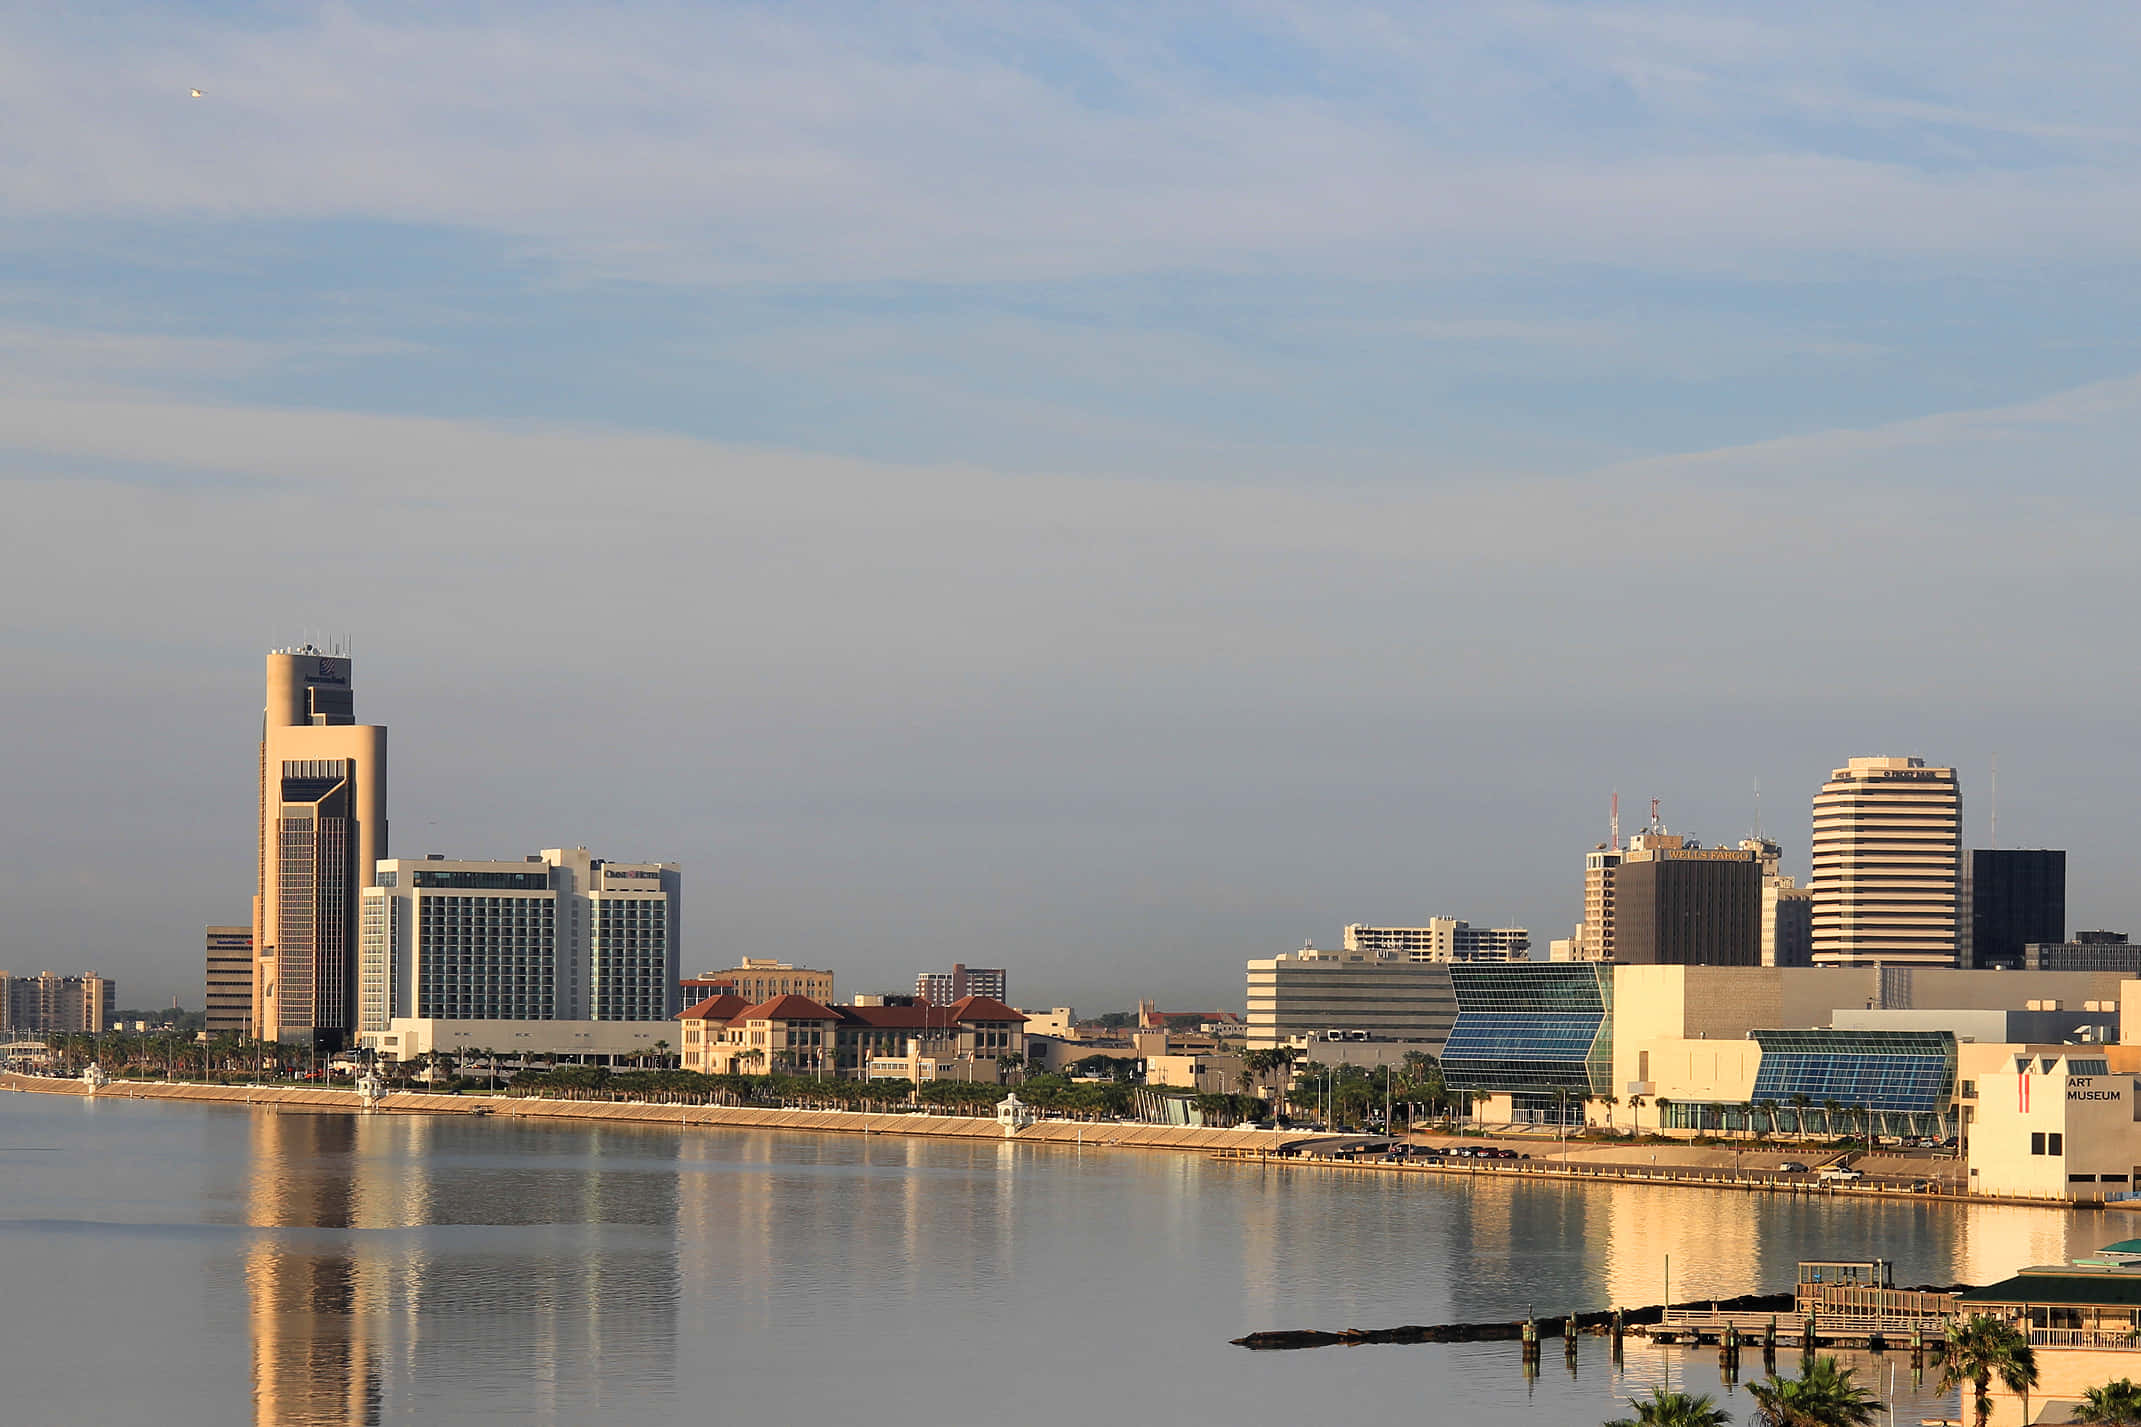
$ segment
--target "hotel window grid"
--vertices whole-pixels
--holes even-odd
[[[591,897],[593,922],[590,939],[592,956],[591,1014],[597,1020],[665,1020],[669,993],[667,897],[627,894]]]
[[[554,896],[473,896],[424,892],[419,897],[415,1015],[426,1018],[548,1020],[556,1017],[557,932]]]

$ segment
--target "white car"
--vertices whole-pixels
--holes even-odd
[[[1849,1182],[1861,1180],[1865,1177],[1860,1170],[1840,1165],[1832,1165],[1823,1168],[1818,1173],[1817,1179],[1828,1182]]]

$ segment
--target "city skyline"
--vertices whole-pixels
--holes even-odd
[[[2001,766],[2000,845],[2068,848],[2073,921],[2134,926],[2141,904],[2111,866],[2141,775],[2109,713],[2135,685],[2102,614],[2131,601],[2141,502],[2127,469],[2141,422],[2141,302],[2123,276],[2141,180],[2126,32],[2100,14],[2026,25],[1996,6],[1824,14],[1477,6],[1455,16],[1345,4],[1180,18],[1143,9],[686,11],[626,26],[555,8],[175,10],[123,3],[92,27],[64,10],[11,13],[0,116],[49,140],[0,157],[11,281],[0,289],[0,454],[9,606],[0,782],[20,809],[0,846],[13,967],[101,967],[154,1005],[193,987],[198,928],[246,921],[251,741],[233,733],[260,650],[337,629],[364,661],[365,717],[427,735],[395,746],[395,852],[513,857],[538,839],[672,855],[694,870],[687,961],[773,954],[897,989],[922,965],[1008,965],[1034,999],[1211,1001],[1240,955],[1444,913],[1557,938],[1580,918],[1565,858],[1603,839],[1606,795],[1665,798],[1669,824],[1726,843],[1763,824],[1803,882],[1807,797],[1844,757],[1912,753],[1965,770],[1969,846],[1984,846],[1990,766]]]
[[[1159,959],[1127,965],[1115,971],[1095,971],[1081,980],[1075,973],[1066,977],[1062,966],[1039,965],[1030,980],[1040,982],[1035,992],[1022,998],[1033,1004],[1085,1004],[1093,1006],[1156,989],[1161,998],[1227,1004],[1226,976],[1215,974],[1212,967],[1185,958],[1173,965]],[[834,961],[848,956],[841,969],[866,988],[882,980],[881,990],[900,991],[909,972],[898,964],[902,957],[928,958],[932,942],[916,941],[912,951],[887,952],[877,948],[875,956],[866,954],[858,967],[852,959],[857,947],[829,942],[776,943],[771,947],[775,955]],[[1746,806],[1750,833],[1759,821],[1764,835],[1783,845],[1783,868],[1792,869],[1796,855],[1802,887],[1812,839],[1777,838],[1774,817],[1789,815],[1778,811],[1764,812],[1759,790],[1750,783]],[[142,971],[127,975],[128,983],[158,988],[167,980],[180,1001],[189,1006],[199,999],[198,940],[194,941],[192,979],[188,981],[184,968],[172,969],[151,958],[136,958],[146,963]],[[1275,955],[1292,945],[1315,941],[1329,931],[1314,929],[1292,938],[1269,925],[1246,930],[1244,941],[1227,943],[1226,952],[1234,956],[1244,950],[1259,956]],[[1583,891],[1578,874],[1569,873],[1565,858],[1553,877],[1530,892],[1530,904],[1572,907],[1577,915],[1582,912]],[[761,944],[746,945],[712,941],[695,943],[687,939],[680,954],[685,967],[697,964],[694,958],[738,959],[767,949]],[[308,647],[296,653],[280,651],[270,656],[271,680],[277,662],[320,663],[321,655]],[[1664,806],[1661,825],[1687,826],[1673,812],[1678,806],[1705,806],[1701,800],[1660,799]],[[346,657],[331,657],[326,662],[335,665],[329,683],[339,678],[346,691],[352,662]],[[1982,803],[1970,804],[1966,801],[1965,813],[1982,813],[1988,825],[1994,813]],[[1534,958],[1545,960],[1545,941],[1535,934]],[[2077,865],[2084,886],[2090,867],[2086,855]],[[1773,809],[1782,798],[1773,783],[1768,806]],[[411,853],[398,843],[394,849],[399,855],[420,857],[435,854]],[[2094,918],[2100,925],[2120,924],[2117,917],[2107,916]],[[1031,984],[1019,967],[1012,967],[1015,980]],[[439,827],[440,819],[427,816],[422,819],[427,827]],[[103,959],[116,966],[126,958],[110,954]],[[1712,833],[1712,846],[1729,843],[1727,839]],[[1963,846],[1975,848],[1981,845],[1966,834]],[[1303,886],[1315,882],[1315,869],[1311,868]],[[441,729],[426,730],[426,737],[447,732]],[[2011,830],[2017,821],[2011,808],[2008,822]],[[1066,992],[1049,988],[1066,984],[1072,988]],[[338,719],[346,716],[346,709],[331,716]],[[2099,890],[2099,900],[2084,905],[2104,905]],[[1440,893],[1422,893],[1423,898],[1438,897]],[[1530,839],[1518,839],[1520,845],[1530,846]],[[2036,814],[2024,813],[2025,823]],[[1634,834],[1624,832],[1624,843]],[[2100,875],[2109,869],[2096,868]],[[1850,755],[1863,760],[1867,755]]]
[[[1161,966],[1155,964],[1142,968],[1132,967],[1118,979],[1109,982],[1097,1000],[1092,993],[1042,994],[1024,997],[1032,1003],[1073,1004],[1082,999],[1089,1005],[1097,1005],[1112,995],[1118,997],[1132,993],[1121,988],[1127,984],[1135,992],[1156,984],[1162,988],[1163,999],[1167,998],[1167,978]],[[1788,837],[1777,839],[1773,819],[1778,813],[1762,814],[1755,790],[1750,786],[1748,798],[1749,830],[1753,827],[1753,819],[1761,818],[1764,834],[1780,842],[1784,849],[1784,867],[1792,867],[1795,852],[1803,869],[1811,839],[1796,844]],[[1192,1000],[1201,998],[1216,1004],[1227,1004],[1226,996],[1217,991],[1207,994],[1202,987],[1224,987],[1224,977],[1204,974],[1206,967],[1185,968],[1191,972],[1172,983],[1179,989],[1171,993]],[[1565,858],[1559,880],[1551,892],[1542,887],[1534,897],[1535,904],[1574,904],[1581,911],[1582,889],[1576,874],[1567,872],[1569,861]],[[892,966],[895,958],[880,956],[874,966],[868,962],[860,969],[842,967],[867,987],[873,975],[884,981],[884,990],[901,990],[901,972]],[[694,957],[709,956],[731,958],[752,954],[750,949],[732,949],[725,946],[708,947],[687,942],[681,958],[685,966],[695,965]],[[1265,928],[1256,943],[1247,945],[1247,950],[1256,955],[1273,956],[1290,944]],[[1667,801],[1661,822],[1685,827],[1673,814],[1673,808],[1679,804]],[[195,980],[190,994],[185,990],[181,978],[179,995],[188,1005],[197,997],[199,982]],[[349,678],[350,661],[343,659],[336,664],[339,676],[346,685]],[[837,959],[843,954],[830,948],[818,953],[819,958],[828,961]],[[780,954],[788,954],[795,949],[783,943],[774,949]],[[1539,959],[1544,959],[1544,944],[1540,941],[1533,954]],[[397,844],[396,851],[405,856],[423,856],[427,854],[412,854]],[[1773,787],[1770,800],[1772,806],[1781,799]],[[1037,978],[1044,988],[1050,984],[1044,973]],[[271,668],[275,659],[312,656],[271,656]],[[1022,979],[1019,968],[1013,967],[1013,977]],[[1316,940],[1316,934],[1312,933],[1303,940]],[[426,818],[427,824],[436,825],[437,820]],[[405,735],[403,747],[412,741]],[[2010,814],[2010,828],[2015,820]],[[427,735],[439,730],[426,730]]]

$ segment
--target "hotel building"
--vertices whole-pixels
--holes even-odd
[[[0,1030],[35,1032],[94,1032],[102,1030],[114,1006],[115,982],[92,974],[67,976],[45,971],[33,977],[17,977],[0,971]]]
[[[1429,918],[1423,925],[1406,927],[1378,927],[1351,923],[1343,929],[1343,949],[1419,962],[1486,961],[1520,961],[1528,958],[1530,942],[1527,928],[1475,928],[1465,921],[1452,918]]]
[[[914,995],[941,1007],[973,995],[1000,1001],[1007,1001],[1007,974],[1002,968],[969,967],[956,962],[948,971],[923,972],[918,975]]]
[[[259,755],[252,1023],[260,1037],[337,1048],[346,1043],[356,1025],[358,916],[361,890],[372,885],[376,864],[389,853],[384,789],[386,729],[355,723],[350,660],[306,646],[267,655],[265,708]]]
[[[407,1021],[665,1021],[677,1008],[680,871],[674,864],[610,862],[577,849],[551,849],[518,861],[464,861],[438,857],[384,860],[376,867],[376,884],[363,893],[359,988],[360,1028],[368,1039]]]
[[[1835,770],[1813,801],[1812,895],[1812,957],[1817,966],[1953,966],[1957,964],[1962,809],[1959,780],[1953,767],[1931,767],[1917,757],[1860,757]]]

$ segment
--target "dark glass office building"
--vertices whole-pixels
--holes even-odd
[[[1657,861],[1626,861],[1613,873],[1616,910],[1614,958],[1621,963],[1720,966],[1761,965],[1761,872],[1752,853],[1721,853],[1697,858],[1668,857]]]
[[[2055,944],[2065,941],[2065,851],[2043,849],[1974,849],[1966,854],[1969,967],[2019,969],[2025,965],[2025,946],[2032,943]]]

